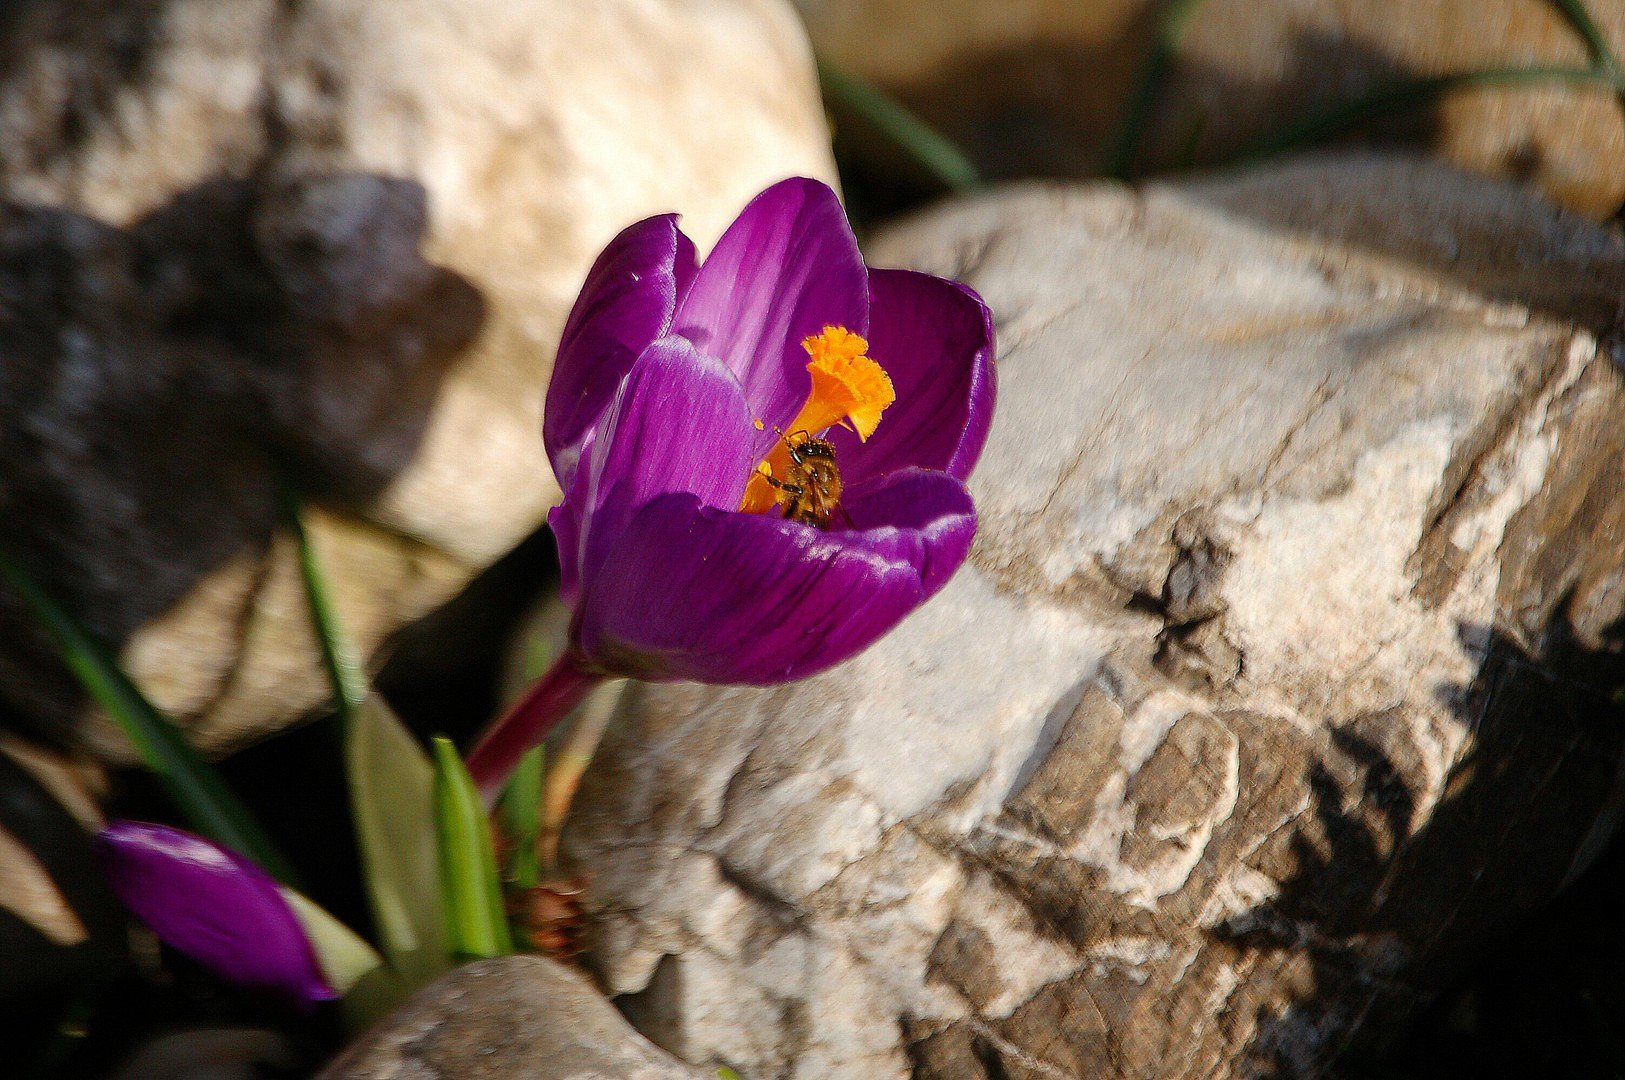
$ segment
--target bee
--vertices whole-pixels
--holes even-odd
[[[764,476],[768,483],[776,489],[778,502],[784,507],[783,517],[827,529],[832,514],[839,508],[842,486],[834,445],[803,430],[782,437],[788,449],[787,478],[782,481],[770,475]]]

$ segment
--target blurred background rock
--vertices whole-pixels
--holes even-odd
[[[1170,4],[1144,0],[795,0],[823,59],[896,95],[966,152],[992,178],[1099,175],[1110,172],[1119,131]],[[1319,108],[1346,101],[1396,78],[1451,74],[1490,66],[1584,64],[1587,50],[1552,2],[1538,0],[1195,0],[1152,108],[1139,151],[1124,165],[1132,176],[1220,162],[1272,131]],[[1611,217],[1625,198],[1625,138],[1613,94],[1603,86],[1489,86],[1455,92],[1433,107],[1410,110],[1364,133],[1367,139],[1428,149],[1465,169],[1529,182],[1561,204],[1593,217]],[[1625,50],[1625,1],[1588,0],[1590,15],[1616,51]],[[918,175],[895,150],[853,130],[876,177]]]

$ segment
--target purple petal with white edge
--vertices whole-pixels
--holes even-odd
[[[710,683],[769,684],[808,676],[849,658],[883,635],[945,583],[967,554],[976,528],[973,504],[962,483],[946,474],[909,470],[858,493],[847,509],[857,529],[826,531],[773,516],[730,512],[704,507],[691,495],[665,495],[642,508],[594,565],[603,569],[587,580],[577,620],[578,643],[587,659],[609,670],[650,679],[685,679]]]
[[[840,427],[828,432],[849,485],[911,466],[945,471],[962,480],[970,474],[985,444],[995,402],[994,338],[991,316],[976,292],[959,283],[909,270],[871,269],[870,356],[889,373],[897,395],[867,443]]]
[[[566,605],[573,608],[579,596],[584,516],[587,490],[590,482],[589,470],[578,468],[560,503],[549,511],[547,521],[554,536],[560,568],[559,595]],[[583,456],[591,458],[593,441],[590,435],[582,450]]]
[[[794,177],[768,188],[744,209],[705,259],[679,309],[674,330],[693,340],[703,351],[724,361],[739,377],[755,417],[764,420],[764,432],[757,440],[758,455],[774,442],[773,428],[790,424],[811,389],[802,341],[829,325],[839,325],[861,335],[867,332],[869,301],[867,271],[839,200],[831,189],[815,180]]]
[[[751,418],[739,381],[722,362],[701,354],[688,339],[670,336],[648,347],[627,375],[594,438],[588,485],[577,511],[585,514],[579,528],[588,533],[601,526],[598,519],[606,505],[613,502],[620,510],[619,519],[655,497],[674,492],[692,493],[705,505],[737,508],[754,462]]]
[[[100,830],[95,845],[104,875],[120,900],[165,942],[228,982],[279,994],[304,1007],[336,997],[319,966],[309,939],[277,884],[252,862],[202,837],[166,826],[130,821],[115,821]]]
[[[678,229],[676,215],[661,215],[631,225],[612,240],[590,270],[562,332],[545,403],[543,440],[559,484],[567,489],[579,458],[582,441],[612,400],[621,379],[648,345],[668,332],[679,303],[696,270],[694,244]]]

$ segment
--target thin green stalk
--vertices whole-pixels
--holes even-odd
[[[949,140],[890,96],[871,84],[841,71],[820,59],[817,64],[820,83],[827,98],[853,111],[911,157],[949,190],[957,192],[975,191],[983,187],[985,183],[975,165]]]
[[[0,572],[55,643],[62,659],[93,699],[102,705],[124,731],[144,765],[152,772],[188,823],[197,831],[254,860],[280,881],[298,887],[292,868],[248,810],[237,799],[218,772],[189,746],[175,724],[148,700],[122,670],[111,653],[53,598],[11,557],[0,552]]]
[[[1625,74],[1608,40],[1592,18],[1583,0],[1552,0],[1553,4],[1563,16],[1570,26],[1584,40],[1591,65],[1596,70],[1610,77],[1615,87],[1615,98],[1625,120]]]
[[[449,738],[437,737],[432,741],[436,768],[435,793],[442,889],[448,945],[459,955],[475,957],[493,957],[513,953],[513,945],[504,907],[488,820],[480,795]]]
[[[1252,165],[1283,153],[1318,143],[1374,119],[1429,103],[1447,91],[1474,86],[1544,83],[1601,84],[1622,91],[1625,81],[1597,69],[1551,66],[1491,68],[1454,74],[1403,80],[1385,85],[1361,97],[1340,103],[1271,133],[1227,159],[1226,165]]]
[[[294,538],[315,632],[326,670],[334,690],[336,708],[346,728],[350,726],[356,711],[369,695],[369,682],[353,644],[338,622],[324,570],[303,523],[300,498],[287,483],[281,483],[279,491],[285,522]]]
[[[1106,169],[1107,175],[1115,179],[1126,180],[1149,121],[1150,116],[1180,45],[1201,0],[1166,0],[1155,31],[1151,50],[1142,69],[1138,83],[1124,113]]]
[[[1583,0],[1549,0],[1584,42],[1592,66],[1616,78],[1620,74],[1621,68],[1605,36],[1592,18]]]

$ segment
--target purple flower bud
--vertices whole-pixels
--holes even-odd
[[[304,1008],[338,996],[322,972],[310,941],[279,885],[251,861],[200,836],[161,825],[130,821],[113,821],[100,831],[95,844],[105,877],[124,904],[163,941],[224,980],[242,986],[272,992]]]

